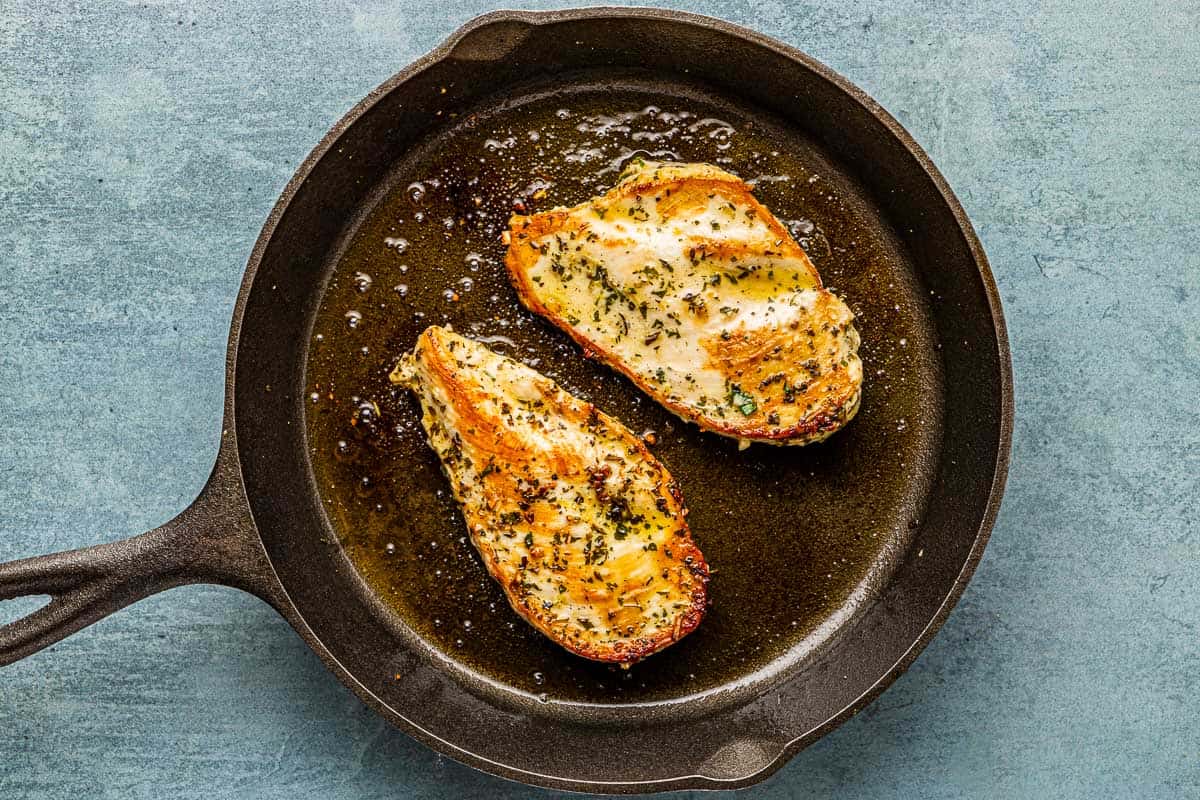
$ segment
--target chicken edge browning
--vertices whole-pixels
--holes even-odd
[[[815,267],[789,233],[738,177],[711,165],[634,160],[608,192],[579,205],[510,219],[506,268],[522,303],[569,334],[589,356],[615,368],[678,417],[746,444],[802,445],[821,441],[846,425],[856,415],[861,401],[862,369],[853,314],[843,301],[824,288]]]
[[[549,378],[472,340],[437,326],[424,330],[411,353],[404,356],[389,378],[417,393],[423,411],[422,424],[466,519],[469,535],[490,575],[500,583],[510,604],[519,615],[553,641],[580,657],[628,666],[679,641],[698,626],[707,608],[708,566],[690,534],[680,490],[667,470],[623,424],[561,389]]]

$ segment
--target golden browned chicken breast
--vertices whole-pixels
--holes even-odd
[[[859,338],[848,306],[824,288],[814,266],[788,232],[736,176],[710,165],[635,161],[608,193],[580,205],[511,219],[506,264],[523,304],[569,333],[588,353],[618,370],[674,413],[711,431],[747,442],[799,445],[821,440],[847,423],[856,414],[861,394],[862,366],[857,353]]]
[[[667,470],[627,428],[532,369],[444,328],[433,326],[422,333],[412,353],[404,356],[390,378],[416,392],[423,409],[422,423],[463,511],[471,538],[491,575],[501,583],[515,611],[554,641],[579,656],[628,665],[670,645],[696,628],[705,612],[708,571],[704,558],[691,538],[679,490]]]

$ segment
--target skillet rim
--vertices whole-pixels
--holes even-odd
[[[860,105],[896,139],[926,175],[950,213],[978,271],[990,313],[999,370],[1000,397],[996,452],[988,498],[975,535],[955,580],[919,636],[875,683],[827,720],[789,741],[775,758],[749,775],[727,779],[695,774],[653,780],[607,781],[584,780],[548,775],[508,765],[471,752],[414,723],[379,698],[333,655],[307,624],[302,611],[293,602],[267,553],[266,558],[280,595],[279,610],[330,671],[372,709],[427,746],[477,769],[508,779],[554,789],[630,793],[698,789],[736,789],[759,783],[777,771],[801,750],[847,720],[878,697],[911,665],[934,637],[957,604],[981,560],[999,512],[1010,461],[1014,411],[1011,354],[998,288],[982,246],[959,200],[928,155],[896,119],[862,89],[804,52],[756,31],[710,16],[668,8],[596,6],[573,9],[537,11],[497,10],[469,19],[428,52],[375,87],[332,126],[296,169],[273,206],[251,250],[235,302],[227,348],[224,410],[231,448],[243,486],[242,447],[236,436],[236,367],[243,319],[261,262],[284,215],[318,163],[368,110],[400,85],[451,55],[457,46],[473,32],[501,22],[538,26],[566,22],[614,19],[641,19],[672,22],[709,29],[771,51],[814,73]]]

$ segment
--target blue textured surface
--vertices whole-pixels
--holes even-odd
[[[1003,294],[1012,338],[1018,413],[1009,490],[987,555],[955,614],[915,666],[866,711],[799,757],[749,797],[1200,797],[1200,259],[1196,254],[1200,195],[1200,5],[1194,2],[987,2],[711,0],[680,5],[780,36],[847,75],[898,116],[938,163],[978,227]],[[433,11],[435,3],[253,2],[57,3],[5,0],[0,18],[0,560],[97,543],[153,528],[189,502],[205,480],[217,447],[227,326],[245,258],[276,195],[322,133],[363,94],[487,6],[478,1]],[[0,798],[330,798],[548,796],[443,760],[388,726],[335,681],[283,622],[257,600],[230,590],[191,586],[147,601],[0,673]],[[0,620],[29,605],[0,604]]]

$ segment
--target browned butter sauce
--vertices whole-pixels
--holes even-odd
[[[667,96],[631,81],[625,85],[559,90],[478,117],[466,109],[394,170],[348,237],[317,316],[305,380],[312,467],[332,526],[364,580],[417,635],[465,666],[515,688],[553,700],[623,703],[681,697],[708,689],[816,646],[871,597],[920,512],[927,487],[913,481],[913,460],[940,436],[937,356],[923,298],[899,245],[855,184],[798,134],[746,109],[688,95]],[[520,307],[504,273],[501,236],[514,209],[533,211],[577,203],[606,189],[631,156],[715,163],[753,183],[756,195],[793,231],[826,282],[856,312],[866,381],[858,418],[825,443],[801,448],[752,447],[739,453],[737,443],[683,424],[613,372],[585,359],[565,335]],[[480,563],[438,464],[419,427],[416,400],[386,380],[396,358],[428,324],[450,325],[545,373],[639,433],[653,431],[653,450],[682,486],[694,535],[715,573],[710,585],[711,608],[698,629],[681,642],[626,671],[571,656],[518,618]]]

